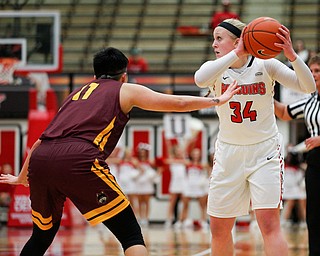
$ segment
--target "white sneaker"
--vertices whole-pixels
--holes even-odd
[[[147,227],[148,225],[149,224],[147,219],[141,219],[140,221],[140,225],[143,227]]]
[[[207,221],[203,221],[203,219],[200,224],[201,224],[201,228],[204,229],[208,229],[209,227],[209,225]]]
[[[184,224],[180,221],[178,221],[174,224],[174,228],[177,229],[181,229],[183,225]]]
[[[299,229],[306,229],[307,227],[307,225],[305,221],[303,221],[299,223]]]
[[[284,221],[281,221],[281,227],[286,228],[290,228],[292,225],[291,221],[286,220],[282,220]]]
[[[166,220],[164,224],[164,227],[167,228],[171,228],[172,226],[172,221],[170,220]]]
[[[183,228],[193,228],[193,220],[189,219],[186,219],[183,223]]]

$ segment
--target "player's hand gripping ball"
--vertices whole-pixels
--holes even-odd
[[[282,25],[277,20],[269,17],[260,17],[255,19],[248,24],[245,28],[243,32],[243,37],[244,45],[247,51],[253,56],[262,59],[268,59],[276,57],[282,50],[281,48],[275,46],[274,43],[283,43],[276,35],[276,33],[279,33],[279,29]]]

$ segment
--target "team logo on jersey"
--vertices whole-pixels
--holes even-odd
[[[103,205],[105,205],[107,203],[108,199],[107,195],[102,191],[100,191],[100,192],[96,194],[97,198],[97,200],[98,204]]]
[[[264,74],[261,72],[257,72],[256,71],[255,76],[262,76]]]

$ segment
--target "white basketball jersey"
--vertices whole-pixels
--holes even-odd
[[[247,66],[242,70],[227,69],[216,81],[214,91],[216,96],[220,96],[235,79],[241,88],[240,92],[232,97],[229,102],[221,106],[217,107],[217,113],[219,117],[220,127],[218,137],[221,141],[232,144],[243,145],[255,144],[268,139],[274,136],[278,133],[274,111],[273,99],[274,93],[274,87],[275,81],[271,79],[265,68],[263,60],[255,58],[250,60]],[[254,64],[252,66],[252,60]]]

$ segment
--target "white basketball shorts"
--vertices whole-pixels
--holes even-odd
[[[252,210],[259,209],[268,209],[282,207],[283,181],[283,170],[284,166],[283,151],[283,141],[280,133],[270,139],[253,145],[234,145],[225,143],[218,140],[216,143],[215,160],[210,179],[208,202],[208,214],[215,217],[228,218],[240,216],[249,214],[250,206]]]

